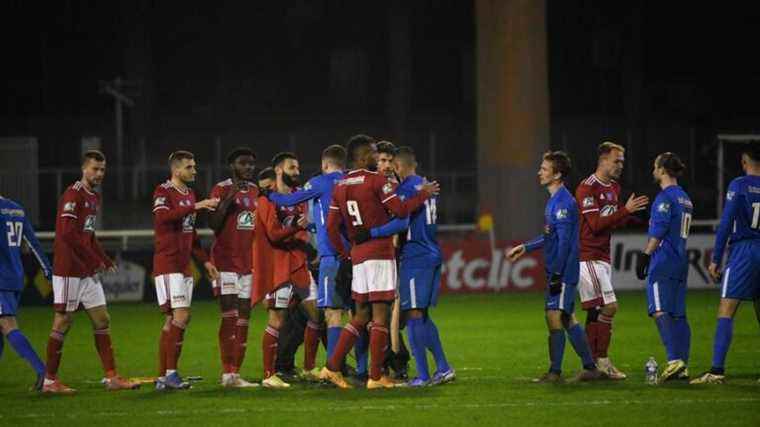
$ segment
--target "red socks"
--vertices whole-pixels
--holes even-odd
[[[304,333],[304,362],[303,369],[306,371],[312,371],[315,367],[315,362],[321,336],[323,331],[319,324],[309,321],[308,320]]]
[[[231,310],[222,313],[222,317],[218,335],[222,366],[224,373],[230,373],[234,372],[234,368],[236,356],[235,351],[235,346],[236,342],[235,337],[237,318],[237,310]]]
[[[166,341],[166,370],[177,370],[178,361],[180,356],[184,338],[184,334],[186,325],[176,320],[172,320],[168,334],[168,338]]]
[[[598,319],[597,343],[594,358],[606,358],[608,355],[608,349],[610,345],[612,329],[612,322],[613,318],[600,313]]]
[[[357,321],[353,320],[345,326],[341,332],[338,342],[336,345],[332,355],[327,364],[328,369],[334,372],[341,371],[345,357],[354,345],[364,324]]]
[[[94,331],[95,345],[101,360],[104,371],[107,379],[116,375],[115,361],[114,358],[110,333],[110,329],[106,328],[104,329],[99,329]]]
[[[159,372],[158,376],[164,376],[166,371],[167,351],[169,336],[169,329],[164,327],[161,331],[159,343]]]
[[[277,353],[279,333],[278,329],[268,325],[263,335],[262,342],[264,376],[264,380],[275,374],[275,364]]]
[[[248,334],[249,324],[249,319],[243,318],[238,318],[236,323],[235,340],[235,349],[234,372],[239,372],[240,367],[241,367],[246,354]]]
[[[389,332],[386,326],[374,323],[370,331],[370,364],[369,377],[373,380],[378,380],[381,378],[385,352],[388,346]]]
[[[59,367],[62,354],[62,349],[65,335],[63,333],[53,330],[50,334],[47,347],[46,377],[51,380],[56,378],[57,372]]]

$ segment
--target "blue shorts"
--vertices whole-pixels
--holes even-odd
[[[649,276],[647,283],[647,289],[648,313],[650,316],[659,311],[667,313],[674,317],[686,317],[686,301],[687,281],[671,278]]]
[[[402,264],[400,268],[399,281],[399,288],[400,306],[401,310],[424,309],[436,305],[439,293],[441,280],[441,265],[439,264],[433,267],[407,267]]]
[[[0,290],[0,316],[16,316],[21,295],[21,291]]]
[[[752,240],[747,240],[738,242],[732,245],[727,265],[723,274],[723,281],[721,291],[721,298],[737,299],[742,300],[752,300],[760,298],[760,241]]]
[[[577,284],[570,284],[562,283],[562,292],[556,295],[551,295],[548,286],[545,292],[545,310],[558,310],[568,314],[573,314],[574,310],[575,297],[577,292]]]
[[[317,285],[317,307],[323,309],[327,308],[340,309],[346,308],[346,304],[338,293],[336,293],[336,278],[339,269],[340,263],[336,257],[330,256],[325,256],[320,258],[319,271],[319,279]]]

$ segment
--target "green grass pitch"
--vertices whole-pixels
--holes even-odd
[[[51,424],[62,425],[172,425],[179,422],[191,425],[409,425],[653,425],[760,425],[760,333],[751,304],[744,304],[736,318],[734,339],[727,363],[728,384],[711,386],[689,386],[683,383],[654,386],[644,384],[643,365],[651,354],[662,364],[665,356],[653,323],[647,316],[644,293],[625,293],[619,296],[621,308],[616,318],[611,353],[614,362],[630,375],[627,381],[590,384],[533,385],[529,381],[547,368],[546,334],[540,294],[445,296],[434,313],[450,363],[457,369],[458,379],[452,384],[418,390],[400,389],[387,391],[343,390],[297,383],[291,390],[274,391],[262,389],[228,390],[218,386],[220,365],[217,347],[218,307],[213,301],[196,301],[180,364],[181,373],[201,376],[205,379],[186,392],[160,393],[145,385],[140,391],[106,392],[98,382],[102,374],[86,314],[79,313],[66,341],[60,374],[63,381],[80,391],[74,396],[46,396],[27,392],[34,375],[7,344],[0,363],[0,424],[7,426]],[[157,338],[162,319],[155,307],[149,304],[124,304],[111,306],[113,340],[119,369],[124,376],[145,376],[155,374]],[[693,331],[691,372],[692,376],[710,367],[717,301],[717,292],[692,292],[688,297],[688,311]],[[20,325],[43,358],[52,315],[50,307],[21,307]],[[243,369],[244,377],[256,379],[261,375],[260,339],[264,322],[263,310],[257,308],[252,322],[247,359]],[[565,356],[565,373],[571,374],[579,368],[579,361],[568,344]],[[325,355],[320,348],[320,364]]]

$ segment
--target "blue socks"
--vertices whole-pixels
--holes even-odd
[[[45,365],[40,359],[27,339],[20,331],[16,329],[10,332],[6,337],[11,345],[20,357],[24,358],[28,362],[38,375],[45,375]]]
[[[657,326],[661,340],[666,350],[666,354],[668,362],[679,359],[680,354],[676,350],[675,340],[674,322],[673,318],[667,313],[664,313],[654,319]]]
[[[365,328],[360,333],[360,334],[355,343],[356,371],[358,375],[366,375],[368,372],[369,341],[369,337]]]
[[[426,344],[427,327],[423,318],[412,318],[407,320],[406,326],[408,339],[416,365],[417,374],[420,379],[427,382],[430,379],[429,374],[429,370],[427,361]]]
[[[577,355],[581,358],[584,369],[594,369],[595,365],[586,336],[580,324],[575,324],[567,330],[568,339],[569,339],[572,346]]]
[[[565,345],[565,331],[560,329],[561,330],[550,330],[549,341],[550,369],[549,371],[560,375],[562,368],[562,363]]]
[[[436,325],[428,315],[424,320],[425,332],[425,345],[433,354],[436,364],[436,372],[446,372],[450,370],[450,367],[445,356]]]
[[[327,358],[329,359],[332,355],[339,339],[341,332],[343,328],[341,327],[329,327],[327,330]]]
[[[677,318],[673,319],[673,336],[675,343],[676,355],[688,365],[690,351],[691,331],[687,318],[683,317],[684,318]]]
[[[726,356],[729,349],[732,338],[733,330],[733,319],[731,318],[720,317],[718,319],[714,343],[713,353],[712,372],[716,374],[723,374],[724,370]]]

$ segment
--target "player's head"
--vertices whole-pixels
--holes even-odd
[[[238,180],[253,181],[256,155],[250,148],[244,147],[239,147],[230,152],[227,158],[227,162],[230,168],[232,175]]]
[[[671,178],[676,179],[683,175],[685,169],[685,165],[675,153],[669,152],[659,154],[655,159],[653,167],[653,177],[655,183],[660,184],[666,176]]]
[[[82,157],[82,178],[89,187],[93,188],[101,184],[105,174],[106,166],[106,160],[105,156],[101,151],[95,150],[87,150]]]
[[[393,161],[395,157],[397,149],[395,145],[392,142],[383,140],[376,144],[377,156],[376,163],[378,172],[387,176],[392,176],[394,172],[393,165]]]
[[[300,166],[295,154],[288,152],[282,152],[277,154],[273,157],[272,164],[278,182],[281,182],[290,188],[297,187],[300,183]]]
[[[346,151],[344,147],[336,144],[337,145],[330,145],[322,151],[321,160],[321,169],[323,173],[328,173],[344,169],[346,160]]]
[[[742,149],[742,155],[741,160],[742,168],[745,173],[755,175],[760,173],[760,143],[756,142],[746,144]]]
[[[358,169],[365,168],[371,170],[376,170],[376,141],[373,137],[366,135],[360,134],[351,137],[347,143],[346,146],[347,155],[351,163],[352,169]]]
[[[598,160],[597,173],[603,175],[603,178],[612,179],[619,179],[622,173],[624,165],[624,158],[625,148],[618,144],[609,141],[605,141],[598,146]]]
[[[257,179],[257,183],[258,187],[263,189],[270,190],[274,190],[276,183],[276,175],[274,169],[270,167],[267,167],[259,172]]]
[[[168,161],[171,171],[172,177],[177,179],[186,184],[194,182],[197,172],[193,153],[181,149],[170,154]]]
[[[411,147],[405,146],[401,146],[396,152],[393,162],[393,167],[402,179],[415,174],[417,165],[416,156],[414,151]]]
[[[562,151],[550,151],[545,153],[544,153],[538,173],[539,183],[543,186],[548,186],[552,184],[560,183],[564,182],[571,171],[571,161],[568,155]]]

